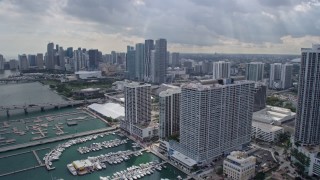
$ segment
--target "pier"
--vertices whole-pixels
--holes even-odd
[[[26,171],[33,169],[34,169],[44,166],[43,164],[42,166],[38,165],[40,166],[36,166],[25,168],[26,169],[17,170],[15,171],[2,174],[0,174],[0,177],[6,176],[14,174],[21,172]]]
[[[10,157],[24,154],[32,152],[32,151],[27,151],[19,153],[18,153],[2,156],[0,156],[0,159],[6,158]],[[37,151],[41,150],[50,149],[49,147],[44,147],[46,148],[42,148],[34,150],[33,151]]]
[[[106,128],[100,129],[88,131],[79,133],[66,135],[64,136],[60,136],[42,140],[36,141],[20,144],[4,147],[0,148],[0,153],[3,152],[4,152],[17,149],[29,147],[43,144],[50,143],[63,140],[79,137],[83,136],[88,135],[105,132],[108,131],[116,130],[118,128],[114,127],[110,127]]]
[[[35,150],[32,150],[32,151],[38,162],[40,166],[43,166],[43,164],[39,157],[38,156]]]

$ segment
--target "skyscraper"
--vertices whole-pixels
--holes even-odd
[[[292,87],[292,71],[293,67],[292,64],[287,64],[275,63],[270,65],[270,73],[269,88],[272,89],[287,89],[291,87]]]
[[[138,43],[137,45],[136,43],[135,60],[135,77],[136,77],[138,81],[143,81],[145,73],[144,72],[145,66],[144,62],[145,64],[145,45],[142,43]]]
[[[217,61],[219,62],[214,62],[213,65],[213,79],[219,79],[230,78],[230,73],[231,63],[229,62],[221,61]]]
[[[4,59],[3,55],[0,54],[0,70],[4,70]]]
[[[236,81],[233,83],[229,84],[226,82],[233,82],[232,80],[219,81],[221,84],[214,84],[213,86],[197,84],[193,84],[193,83],[182,86],[181,95],[180,129],[180,146],[184,149],[182,153],[190,157],[198,162],[210,162],[221,155],[237,149],[241,149],[243,145],[248,144],[251,139],[251,130],[253,103],[254,83],[250,81]]]
[[[71,58],[73,58],[73,47],[68,47],[66,51],[65,52],[65,56]]]
[[[36,57],[36,62],[38,69],[43,69],[44,64],[43,61],[43,54],[42,53],[38,53]]]
[[[292,74],[293,66],[294,65],[290,64],[287,63],[282,65],[281,76],[281,88],[283,89],[287,89],[292,87]]]
[[[20,70],[28,70],[29,69],[29,65],[27,57],[24,53],[23,55],[20,55],[18,56],[19,60],[19,64]]]
[[[136,76],[136,63],[135,59],[136,55],[135,56],[136,50],[135,52],[134,47],[130,46],[127,46],[126,63],[126,70],[128,74],[128,79],[134,80]]]
[[[28,61],[30,69],[31,68],[35,68],[36,66],[36,55],[30,55],[29,53],[28,57]]]
[[[246,64],[246,78],[247,80],[256,81],[262,81],[264,76],[264,63],[260,62],[251,62]]]
[[[320,44],[312,45],[312,48],[302,48],[300,71],[299,76],[298,99],[296,119],[295,130],[295,142],[299,142],[303,145],[320,145],[320,113],[319,109],[320,105],[320,97],[319,99],[320,90]]]
[[[149,40],[145,40],[145,54],[144,71],[144,80],[148,82],[149,80],[150,82],[151,72],[151,51],[154,50],[154,41],[151,39],[147,39]]]
[[[91,49],[88,51],[89,61],[89,70],[96,70],[98,67],[98,59],[99,53],[97,49]]]
[[[58,54],[58,62],[61,70],[64,70],[65,68],[65,56],[64,58],[65,51],[64,53],[63,47],[59,47]]]
[[[281,84],[281,76],[282,64],[280,63],[275,63],[270,65],[270,71],[269,88],[272,89],[280,89],[282,85]]]
[[[134,126],[144,126],[149,125],[149,124],[151,120],[151,85],[149,84],[140,83],[136,82],[131,82],[133,83],[129,83],[125,84],[124,90],[125,98],[125,118],[121,125],[122,128],[131,134],[135,134],[134,130]]]
[[[180,63],[179,54],[178,52],[172,52],[171,57],[171,64],[172,62],[171,66],[174,67],[180,67]]]
[[[46,69],[54,69],[54,64],[55,66],[54,61],[54,55],[55,53],[54,48],[54,44],[52,43],[48,43],[47,48],[47,58],[46,65]]]
[[[152,69],[151,76],[151,81],[156,84],[160,84],[166,82],[167,61],[167,43],[166,39],[157,39],[155,45],[155,50],[152,50],[151,53],[151,71]]]
[[[266,106],[266,101],[267,93],[266,95],[267,88],[265,84],[261,82],[257,82],[255,83],[254,96],[254,105],[253,110],[254,112],[264,109]]]
[[[180,113],[180,105],[181,89],[177,87],[178,88],[167,89],[166,91],[162,91],[159,95],[159,107],[160,111],[159,115],[160,133],[160,137],[161,139],[165,139],[171,136],[172,135],[176,135],[179,133]]]

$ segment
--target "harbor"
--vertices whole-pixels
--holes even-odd
[[[63,179],[65,180],[88,179],[120,179],[124,177],[140,179],[178,179],[178,177],[186,178],[186,174],[164,161],[141,146],[131,138],[121,133],[116,127],[112,127],[104,120],[85,108],[80,108],[71,107],[67,108],[53,109],[42,111],[29,111],[27,115],[22,111],[13,112],[9,118],[4,114],[0,114],[0,168],[0,180],[15,179],[45,179]],[[24,98],[25,103],[30,104],[49,102],[64,102],[62,98],[48,89],[36,83],[26,83],[16,85],[2,86],[3,92],[22,91],[19,93],[29,93],[28,98]],[[82,160],[90,161],[94,165],[95,171],[81,175],[73,175],[67,167],[76,162],[81,165]],[[3,93],[2,95],[6,100],[5,105],[11,105],[18,104],[23,98],[17,97],[16,102],[14,97],[6,97]],[[153,162],[167,167],[160,171],[156,169],[151,171]],[[140,174],[129,174],[134,169],[140,170]],[[150,170],[145,169],[141,166],[149,167]]]

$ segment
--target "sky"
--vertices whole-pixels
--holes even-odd
[[[24,54],[44,53],[48,42],[53,42],[62,46],[66,49],[68,47],[94,49],[98,49],[106,54],[113,50],[125,52],[127,46],[142,42],[146,39],[153,39],[166,38],[168,42],[168,50],[172,52],[205,53],[240,53],[263,54],[300,54],[300,47],[310,47],[315,43],[320,43],[320,0],[313,0],[309,1],[303,0],[0,0],[0,53],[9,58],[17,58],[17,54]]]

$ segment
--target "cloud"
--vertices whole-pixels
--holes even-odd
[[[98,48],[106,53],[112,50],[124,51],[127,42],[138,43],[149,38],[167,38],[170,46],[175,50],[180,46],[183,50],[200,51],[218,49],[225,51],[231,46],[230,50],[239,51],[268,51],[274,47],[279,47],[282,52],[293,51],[280,45],[286,43],[285,39],[289,37],[296,39],[320,36],[320,24],[318,18],[320,14],[320,3],[316,0],[307,1],[303,0],[222,0],[127,0],[89,0],[40,0],[30,0],[26,1],[20,0],[1,0],[0,5],[0,48],[3,54],[15,54],[28,51],[35,52],[40,51],[44,52],[48,41],[56,42],[66,46],[78,46],[90,48]],[[298,47],[296,53],[300,52]],[[21,43],[23,41],[30,43]]]

